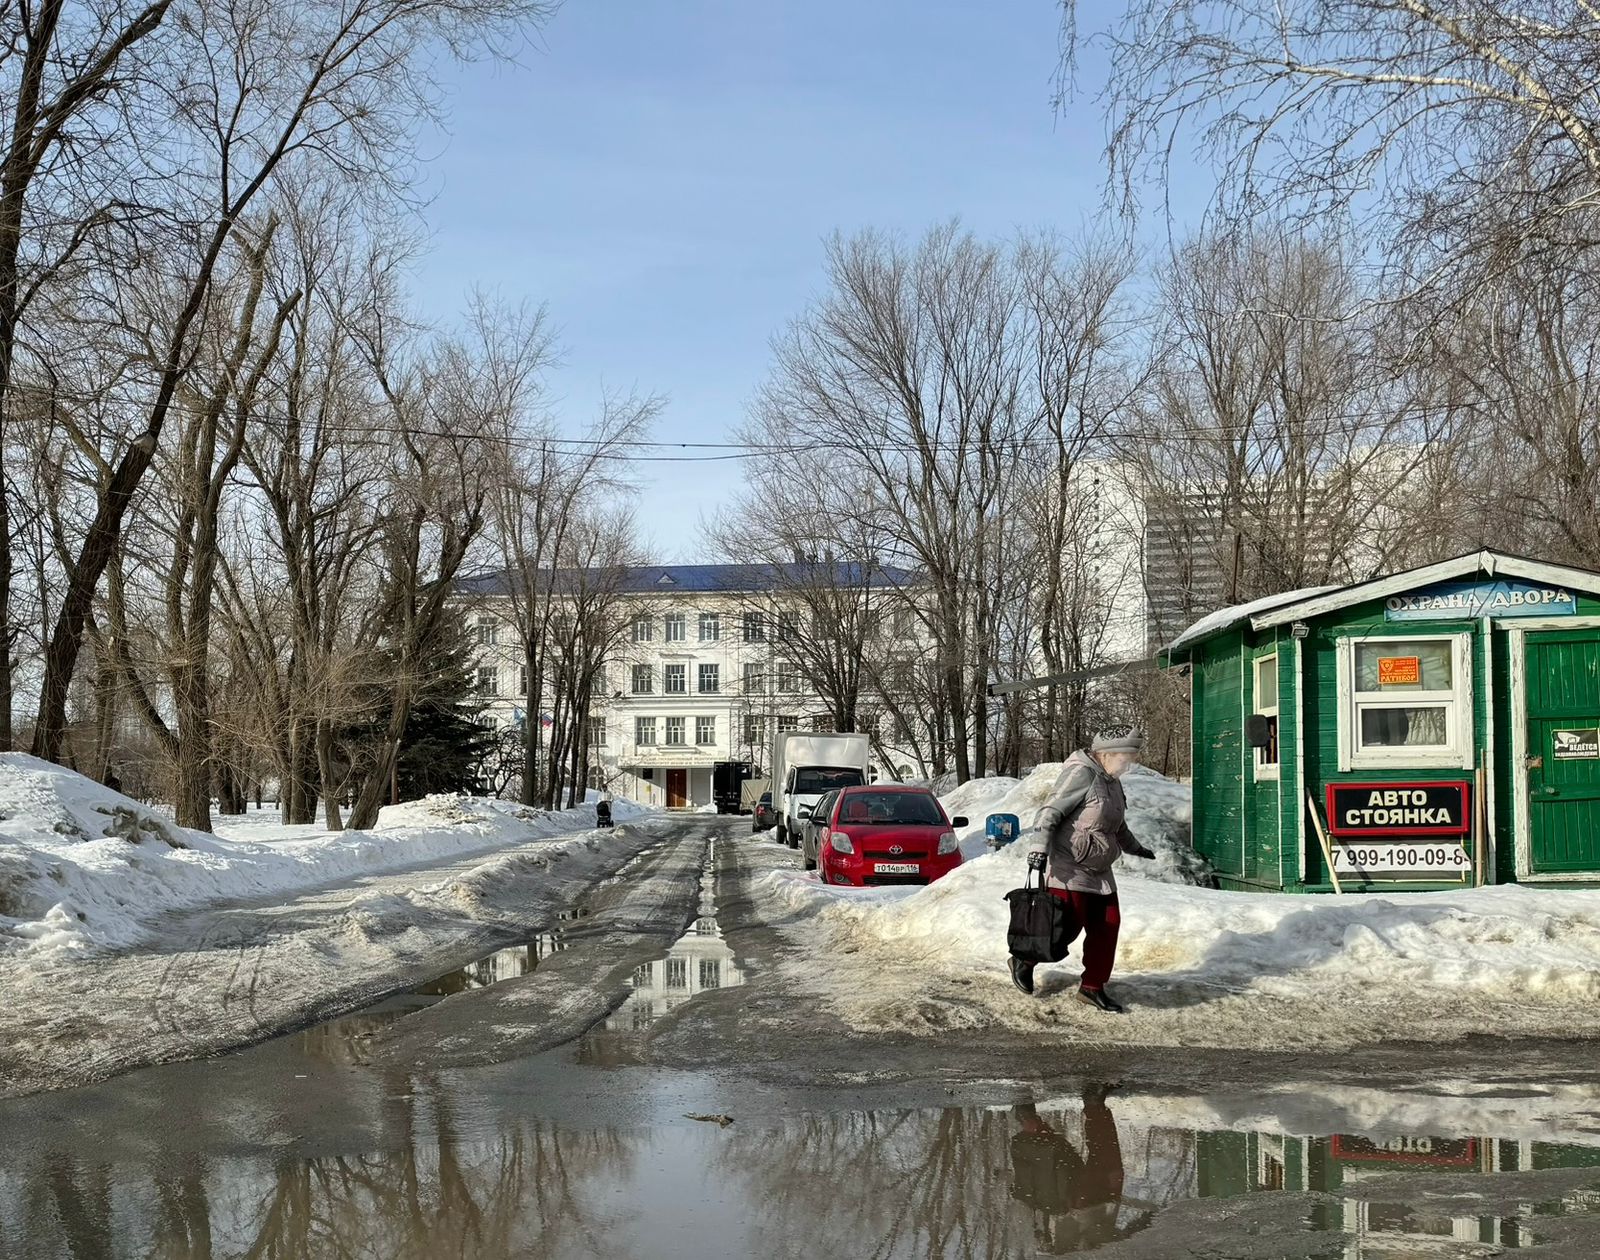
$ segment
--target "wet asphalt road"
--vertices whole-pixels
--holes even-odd
[[[750,838],[747,820],[685,819],[661,827],[622,872],[567,904],[528,915],[525,939],[465,967],[439,966],[363,1009],[242,1050],[130,1073],[96,1085],[0,1102],[0,1257],[334,1257],[1015,1256],[1093,1251],[1109,1256],[1600,1255],[1600,1151],[1492,1133],[1411,1135],[1406,1151],[1427,1150],[1435,1163],[1341,1163],[1339,1093],[1371,1080],[1425,1097],[1439,1079],[1462,1075],[1512,1107],[1520,1089],[1597,1085],[1587,1045],[1480,1042],[1441,1049],[1397,1044],[1341,1057],[1151,1053],[996,1038],[867,1037],[849,1031],[782,986],[773,964],[790,945],[753,910],[750,881],[791,855]],[[1298,1111],[1269,1132],[1212,1131],[1187,1108],[1142,1099],[1192,1095],[1211,1116],[1248,1115],[1269,1086],[1281,1100],[1285,1081],[1299,1082]],[[1111,1083],[1114,1121],[1108,1148],[1096,1087]]]

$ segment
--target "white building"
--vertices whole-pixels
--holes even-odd
[[[781,570],[759,565],[662,565],[630,569],[620,586],[633,604],[630,632],[619,659],[608,664],[590,726],[591,787],[605,786],[626,797],[671,808],[696,808],[712,802],[712,769],[718,761],[748,761],[764,773],[775,731],[831,728],[827,708],[806,682],[785,646],[804,632],[799,613],[780,612],[776,595],[792,578]],[[488,716],[500,726],[536,719],[528,697],[510,599],[492,576],[472,580],[466,591],[478,645],[478,691]],[[873,574],[873,587],[900,585],[910,576],[898,570]]]

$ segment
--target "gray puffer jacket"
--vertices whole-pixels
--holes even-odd
[[[1038,836],[1031,845],[1031,850],[1048,852],[1047,886],[1109,896],[1117,891],[1112,867],[1124,852],[1150,859],[1156,855],[1138,841],[1125,825],[1126,801],[1121,782],[1109,775],[1089,753],[1080,750],[1068,757],[1051,801],[1041,810],[1037,820]]]

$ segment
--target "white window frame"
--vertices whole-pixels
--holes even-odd
[[[673,643],[687,642],[687,619],[684,613],[667,614],[663,619],[664,642]]]
[[[695,740],[696,746],[701,747],[713,746],[717,743],[716,734],[716,716],[700,715],[696,717]]]
[[[747,643],[761,643],[767,641],[765,613],[758,611],[747,611],[742,614],[741,632],[743,640]]]
[[[720,613],[701,612],[699,616],[699,639],[703,642],[715,642],[720,641]]]
[[[635,747],[657,747],[657,733],[656,718],[652,716],[641,716],[635,718]]]
[[[588,742],[590,747],[606,747],[608,742],[608,724],[604,717],[589,717]]]
[[[1341,771],[1376,769],[1474,769],[1474,715],[1472,634],[1465,631],[1445,634],[1353,635],[1336,639],[1338,695],[1338,745]],[[1356,645],[1397,645],[1416,642],[1449,642],[1452,646],[1452,690],[1394,692],[1380,701],[1374,692],[1357,693],[1354,689]],[[1410,707],[1445,704],[1448,742],[1436,747],[1400,746],[1360,747],[1359,708]]]
[[[663,740],[663,747],[688,747],[687,717],[683,716],[671,716],[664,719]],[[679,738],[674,741],[673,736],[674,729],[678,732]]]
[[[638,643],[652,642],[654,638],[654,618],[641,615],[633,618],[633,642]]]
[[[716,663],[698,663],[697,668],[697,694],[710,695],[720,694],[720,665]],[[712,685],[706,686],[708,678]]]
[[[688,695],[687,680],[687,664],[677,663],[668,663],[662,665],[662,694]],[[672,686],[670,681],[674,676],[681,679],[683,685],[679,687]]]
[[[635,664],[632,668],[630,679],[630,689],[632,695],[649,695],[654,694],[654,668],[647,664]],[[642,676],[645,683],[644,687],[640,689],[641,670],[645,672]]]
[[[776,715],[776,733],[783,733],[798,732],[800,725],[800,718],[796,715]]]
[[[499,669],[494,666],[478,666],[474,690],[477,695],[488,697],[498,697],[500,693],[499,686]]]
[[[1280,778],[1282,738],[1281,709],[1279,693],[1281,682],[1278,671],[1279,667],[1279,654],[1275,652],[1252,658],[1251,667],[1251,713],[1274,719],[1277,724],[1278,761],[1269,763],[1264,760],[1266,750],[1262,748],[1252,748],[1255,781],[1274,781]],[[1260,694],[1260,680],[1261,670],[1270,661],[1274,679],[1274,703],[1270,706],[1262,706]]]

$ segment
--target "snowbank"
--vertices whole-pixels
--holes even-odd
[[[0,754],[0,949],[78,952],[130,946],[143,938],[149,920],[163,913],[219,901],[270,896],[341,879],[595,827],[593,804],[552,814],[493,799],[434,796],[382,810],[376,827],[369,831],[328,832],[314,827],[273,827],[258,814],[247,817],[238,834],[249,839],[214,836],[179,828],[156,811],[62,767],[21,754]],[[617,799],[612,808],[618,822],[647,812],[645,807]]]
[[[1077,982],[1081,942],[1060,966],[1039,968],[1040,997],[1027,998],[1011,989],[1006,974],[1007,891],[1024,883],[1026,842],[989,854],[981,846],[982,817],[989,812],[1017,812],[1026,827],[1053,787],[1059,767],[1049,765],[1020,780],[989,779],[963,785],[946,797],[946,807],[971,819],[962,850],[976,856],[928,888],[848,889],[821,885],[813,876],[778,870],[764,877],[756,894],[799,947],[790,963],[796,977],[857,1028],[911,1031],[1006,1026],[1152,1044],[1238,1046],[1339,1046],[1396,1037],[1463,1036],[1476,1031],[1560,1036],[1600,1032],[1600,893],[1512,886],[1443,893],[1323,897],[1223,892],[1186,882],[1200,872],[1188,845],[1188,788],[1147,771],[1126,777],[1130,828],[1159,853],[1153,863],[1125,857],[1118,869],[1123,920],[1115,985],[1135,1009],[1114,1021],[1071,1002],[1052,1000]]]
[[[1128,825],[1137,837],[1158,854],[1154,862],[1125,856],[1118,873],[1170,883],[1210,883],[1208,864],[1192,849],[1190,788],[1137,764],[1122,779],[1128,804]],[[1039,810],[1051,800],[1065,771],[1059,762],[1038,766],[1022,780],[1000,776],[968,781],[941,798],[949,816],[967,816],[968,826],[960,832],[962,855],[969,860],[989,853],[984,830],[989,813],[1015,813],[1025,833],[1033,831]],[[1021,842],[1025,848],[1029,837],[1025,834]]]

